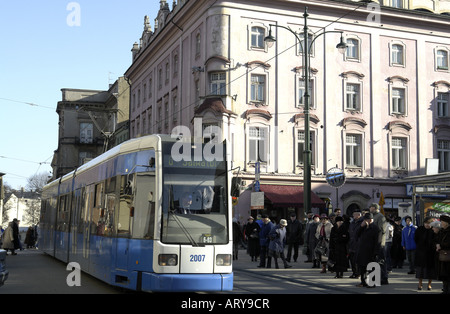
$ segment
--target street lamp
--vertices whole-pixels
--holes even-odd
[[[310,65],[310,53],[313,42],[320,36],[326,33],[340,33],[341,35],[340,43],[338,43],[336,47],[341,54],[345,53],[347,46],[343,39],[343,31],[325,31],[319,34],[308,44],[308,27],[307,22],[308,16],[307,7],[306,7],[303,15],[304,19],[303,38],[303,43],[302,47],[303,51],[304,79],[305,84],[304,101],[304,128],[305,138],[304,161],[304,169],[303,173],[304,177],[304,207],[305,213],[311,209],[311,155],[312,153],[310,149],[310,115],[309,110],[310,106],[309,99],[309,87],[310,79],[309,75]],[[269,35],[263,39],[267,44],[270,49],[276,40],[274,36],[272,36],[271,30],[272,26],[286,29],[295,35],[300,44],[302,41],[297,33],[290,28],[279,25],[270,24]]]

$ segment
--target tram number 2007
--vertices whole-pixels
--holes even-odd
[[[198,255],[190,255],[190,262],[204,262],[205,260],[205,256],[204,254],[200,254]]]

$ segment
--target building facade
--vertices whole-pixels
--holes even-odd
[[[370,3],[355,1],[216,1],[199,0],[173,2],[171,10],[167,1],[160,1],[160,8],[152,30],[148,17],[144,17],[144,29],[140,40],[132,47],[132,63],[125,75],[131,84],[130,99],[130,138],[153,133],[171,133],[174,127],[184,124],[194,132],[195,121],[201,121],[204,138],[213,138],[209,126],[219,126],[222,136],[231,143],[229,153],[233,166],[240,168],[234,174],[243,178],[244,184],[234,215],[244,222],[251,212],[250,196],[254,188],[256,162],[260,165],[260,185],[265,194],[264,211],[276,220],[285,218],[291,210],[301,216],[309,210],[321,213],[337,207],[347,214],[358,208],[362,209],[384,196],[386,211],[396,214],[400,205],[412,202],[403,183],[398,183],[399,179],[424,173],[426,158],[438,158],[441,172],[450,171],[449,57],[450,53],[449,25],[450,1],[374,1]],[[304,209],[302,193],[305,141],[304,118],[304,97],[305,89],[302,45],[303,11],[308,6],[309,40],[312,44],[310,58],[310,136],[312,156],[312,173],[313,209]],[[336,167],[345,171],[346,181],[342,187],[334,188],[326,183],[326,173]],[[340,31],[348,47],[344,55],[338,53],[335,47],[340,40]],[[272,49],[263,41],[270,31],[277,39]]]

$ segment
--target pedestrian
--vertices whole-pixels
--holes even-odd
[[[232,220],[233,232],[233,260],[238,260],[239,245],[243,237],[242,232],[238,223],[237,217],[236,219],[235,216]]]
[[[416,226],[412,224],[412,218],[409,216],[405,216],[405,220],[406,226],[403,228],[402,233],[402,246],[406,253],[406,256],[409,263],[409,269],[408,274],[415,274],[415,258],[416,244],[414,240],[414,235],[417,228]]]
[[[319,224],[320,220],[319,215],[315,214],[313,217],[312,221],[308,223],[306,228],[307,230],[305,234],[305,245],[307,245],[308,249],[308,258],[307,262],[309,261],[313,262],[313,264],[312,268],[318,268],[320,267],[320,263],[315,253],[315,250],[318,240],[315,235],[316,233],[317,227]]]
[[[349,225],[349,241],[348,246],[349,256],[349,260],[352,271],[352,275],[348,278],[359,278],[359,272],[357,268],[357,264],[355,260],[356,253],[358,246],[357,230],[358,230],[363,220],[360,210],[356,210],[352,213],[353,219]]]
[[[390,273],[392,270],[392,260],[391,253],[393,237],[394,227],[393,228],[394,222],[392,219],[387,219],[386,229],[385,232],[386,238],[384,252],[386,267],[387,272]]]
[[[329,251],[329,244],[331,229],[333,226],[329,220],[328,216],[325,214],[320,215],[320,222],[317,227],[315,236],[318,241],[315,250],[318,259],[322,265],[321,273],[326,273],[326,266],[328,261]]]
[[[287,256],[286,258],[287,262],[291,262],[292,249],[293,251],[293,262],[297,262],[299,247],[299,245],[303,245],[304,241],[303,236],[303,226],[297,218],[295,213],[291,213],[290,218],[286,227],[286,236],[288,248],[287,252]]]
[[[27,249],[30,248],[34,247],[36,239],[35,240],[35,235],[34,228],[31,226],[30,225],[27,231],[25,239],[24,244],[26,244]]]
[[[387,221],[384,215],[380,211],[380,207],[378,203],[372,203],[369,208],[369,212],[373,214],[373,223],[378,226],[379,230],[380,244],[380,250],[377,255],[378,255],[380,267],[381,275],[381,284],[383,285],[388,284],[388,279],[387,266],[385,260],[385,253],[386,233],[386,229]]]
[[[335,278],[343,278],[343,272],[347,271],[349,265],[349,261],[347,257],[348,253],[347,245],[349,240],[348,224],[344,222],[344,218],[341,216],[336,216],[335,221],[335,225],[332,227],[330,235],[330,243],[329,247],[330,251],[329,260],[334,262],[333,269],[336,273]]]
[[[449,281],[450,283],[450,261],[447,256],[450,256],[450,230],[449,226],[450,222],[450,216],[446,215],[442,215],[439,217],[441,224],[441,228],[438,235],[436,249],[439,253],[439,261],[437,271],[438,279],[443,282],[443,294],[450,294]],[[443,253],[446,253],[447,259],[445,260]]]
[[[3,241],[2,248],[8,252],[10,249],[11,251],[11,255],[17,255],[17,253],[15,253],[16,247],[15,249],[13,230],[13,221],[9,222],[8,226],[5,230],[3,234]]]
[[[257,261],[257,258],[260,254],[260,243],[259,234],[261,229],[260,225],[256,222],[252,216],[250,216],[246,225],[245,230],[245,235],[247,239],[247,253],[251,256],[251,260],[253,261]]]
[[[432,289],[431,284],[433,279],[437,279],[435,269],[435,258],[436,244],[434,240],[434,233],[431,228],[431,224],[436,218],[429,217],[424,220],[424,224],[416,229],[414,238],[416,245],[415,265],[416,269],[416,277],[418,280],[418,290],[423,290],[422,283],[423,279],[428,279],[427,289],[430,290]]]
[[[288,265],[286,259],[284,255],[284,248],[286,241],[286,227],[288,223],[285,219],[281,219],[278,225],[273,226],[269,234],[270,241],[269,246],[269,255],[268,259],[267,268],[271,268],[271,258],[274,257],[275,267],[277,269],[279,269],[278,261],[278,257],[281,258],[285,268],[289,268],[293,266]]]
[[[256,267],[262,268],[266,267],[266,261],[268,250],[269,242],[270,244],[269,234],[273,226],[273,224],[270,220],[268,216],[269,215],[264,214],[263,216],[262,214],[262,224],[259,235],[260,249],[260,264]]]
[[[358,264],[358,268],[360,272],[360,278],[361,282],[356,287],[371,287],[366,283],[367,275],[367,265],[372,262],[375,262],[377,255],[380,251],[381,243],[381,239],[379,236],[380,231],[377,225],[373,223],[373,214],[369,213],[366,213],[363,218],[364,218],[357,232],[358,242],[358,247],[356,255],[356,263]]]
[[[393,229],[394,227],[393,234],[391,252],[392,269],[397,268],[401,269],[406,256],[401,243],[402,243],[402,232],[403,226],[401,223],[402,218],[400,217],[395,217],[394,220]]]

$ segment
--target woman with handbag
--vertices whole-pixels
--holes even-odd
[[[317,227],[315,236],[318,240],[315,251],[317,258],[322,264],[322,268],[321,273],[326,273],[326,266],[328,261],[329,251],[329,245],[331,230],[333,226],[330,222],[328,217],[325,213],[320,216],[320,222]]]
[[[443,294],[450,294],[449,286],[450,276],[450,227],[449,229],[450,221],[450,216],[446,215],[441,215],[439,219],[440,219],[441,223],[441,228],[438,235],[438,242],[436,248],[439,254],[438,275],[439,280],[443,281]]]

